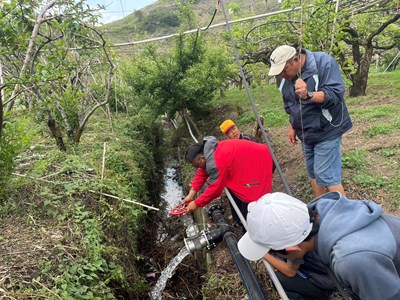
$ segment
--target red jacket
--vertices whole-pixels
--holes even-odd
[[[209,176],[208,186],[204,192],[195,201],[197,206],[202,207],[208,204],[213,200],[221,195],[225,186],[244,202],[250,202],[258,200],[263,195],[271,192],[272,186],[273,161],[268,146],[241,139],[226,140],[218,142],[215,137],[206,137],[207,142],[204,147],[204,156],[206,160],[206,170],[199,168],[192,182],[192,187],[195,191],[199,191]]]

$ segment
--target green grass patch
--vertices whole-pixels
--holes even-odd
[[[393,105],[387,104],[384,105],[374,106],[367,109],[350,109],[350,113],[352,117],[355,116],[360,118],[364,120],[369,120],[373,119],[386,118],[391,116],[395,116],[398,112],[398,108]]]
[[[384,72],[379,72],[371,71],[369,75],[368,82],[369,82],[367,92],[370,93],[384,92],[391,96],[399,94],[400,88],[400,70],[397,70],[389,72],[382,73]]]
[[[385,149],[381,149],[378,151],[378,155],[379,155],[383,157],[391,157],[395,155],[396,155],[397,151],[397,149],[395,148],[383,148]]]
[[[251,96],[254,102],[260,116],[264,117],[266,127],[269,128],[282,126],[288,124],[288,116],[284,110],[281,95],[278,89],[273,85],[262,86],[260,85],[254,85],[250,90]],[[223,97],[217,97],[213,100],[213,104],[218,107],[220,107],[228,103],[235,108],[234,110],[240,118],[237,122],[239,126],[248,124],[255,121],[255,117],[252,105],[248,95],[245,89],[240,90],[231,88],[233,89],[228,89]]]
[[[391,134],[392,133],[396,130],[396,128],[395,124],[385,123],[386,124],[381,124],[373,125],[367,129],[367,130],[365,133],[366,136],[371,138],[379,135]]]
[[[375,175],[375,174],[370,175],[372,174],[361,173],[353,177],[353,182],[358,185],[364,188],[367,188],[373,190],[380,188],[389,183],[389,181],[388,177],[384,177]]]
[[[355,150],[347,152],[344,152],[342,156],[342,164],[343,168],[353,169],[357,168],[361,168],[367,165],[366,164],[365,158],[368,152],[364,149],[360,150]]]

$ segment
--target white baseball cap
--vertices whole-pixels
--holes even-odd
[[[277,47],[272,53],[270,57],[271,67],[268,74],[270,76],[275,76],[280,74],[283,70],[286,64],[286,62],[296,54],[296,49],[293,47],[287,45],[284,45]]]
[[[264,256],[270,249],[277,250],[282,250],[288,247],[295,246],[302,242],[308,236],[311,231],[312,227],[307,206],[299,200],[291,196],[284,193],[277,192],[264,195],[259,200],[248,205],[248,213],[247,218],[248,232],[239,240],[238,247],[242,255],[249,260],[258,260]]]

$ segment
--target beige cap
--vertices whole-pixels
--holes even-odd
[[[278,47],[272,52],[272,53],[270,57],[271,66],[270,70],[268,74],[270,76],[275,76],[280,74],[283,70],[286,64],[286,62],[296,54],[296,49],[293,47],[287,45],[283,45]]]

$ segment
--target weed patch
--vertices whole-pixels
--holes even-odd
[[[367,150],[355,150],[348,152],[344,152],[342,156],[342,164],[343,168],[353,169],[357,168],[361,168],[365,166],[366,165],[365,158],[367,154]]]

